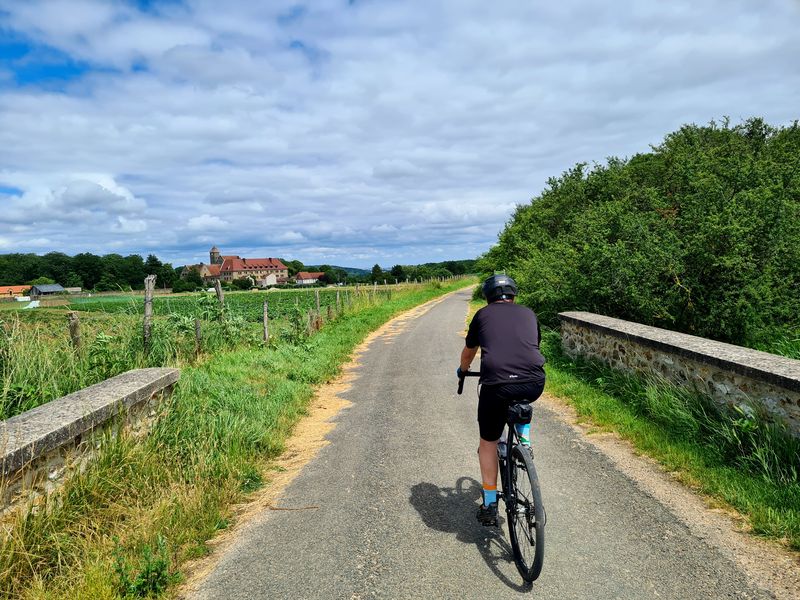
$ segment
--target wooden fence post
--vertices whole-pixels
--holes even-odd
[[[341,313],[340,296],[340,292],[337,288],[336,295],[336,309],[337,313]]]
[[[143,338],[143,346],[145,354],[149,353],[152,324],[152,306],[154,287],[155,287],[156,275],[148,275],[144,281],[145,288],[144,305]]]
[[[224,293],[222,289],[220,281],[217,279],[214,284],[215,293],[223,312],[224,310]]]
[[[199,318],[195,318],[194,321],[195,343],[195,357],[197,358],[201,352],[202,342],[201,326],[201,322]]]
[[[264,299],[264,341],[267,342],[269,341],[269,303]]]
[[[319,289],[315,289],[316,310],[318,315],[320,312],[320,296]]]
[[[67,316],[68,320],[69,332],[73,348],[77,351],[80,350],[81,342],[80,324],[78,312],[70,311]]]

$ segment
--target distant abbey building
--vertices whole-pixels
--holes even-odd
[[[212,282],[216,280],[227,282],[248,277],[252,279],[255,285],[260,286],[274,285],[280,283],[285,283],[288,279],[288,268],[277,258],[243,258],[233,255],[223,256],[215,245],[210,251],[210,264],[189,265],[184,268],[183,275],[191,269],[197,270],[205,282]]]

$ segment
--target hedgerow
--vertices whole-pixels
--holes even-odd
[[[505,270],[519,281],[522,301],[535,309],[544,323],[554,325],[561,310],[586,310],[800,358],[800,128],[797,123],[784,127],[772,127],[756,117],[739,124],[685,125],[649,151],[627,159],[611,158],[604,164],[580,164],[549,181],[545,190],[528,204],[519,207],[481,264],[486,271]]]

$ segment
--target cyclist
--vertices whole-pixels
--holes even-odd
[[[476,313],[469,326],[457,373],[459,377],[468,370],[480,347],[481,351],[480,384],[478,411],[480,438],[478,450],[483,492],[477,518],[484,525],[497,525],[497,479],[498,471],[497,446],[505,425],[509,402],[523,400],[530,403],[540,396],[544,388],[545,374],[543,367],[545,360],[540,351],[540,328],[537,317],[531,309],[515,303],[517,285],[511,277],[504,275],[493,275],[484,282],[482,292],[488,304]],[[529,424],[519,432],[523,443],[529,442]]]

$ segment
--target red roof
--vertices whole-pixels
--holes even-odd
[[[229,272],[270,269],[275,270],[286,270],[287,268],[280,260],[273,258],[256,258],[252,259],[248,258],[243,259],[237,256],[223,256],[223,262],[220,270],[223,272]]]
[[[324,272],[305,272],[301,271],[297,273],[296,278],[297,280],[314,279],[318,279],[324,275]]]
[[[30,290],[31,286],[29,285],[18,285],[16,286],[0,286],[0,296],[13,296],[22,295],[29,290]]]
[[[213,277],[219,276],[220,272],[220,269],[221,265],[217,264],[209,264],[211,265],[207,265],[207,268],[210,276],[215,276]]]

